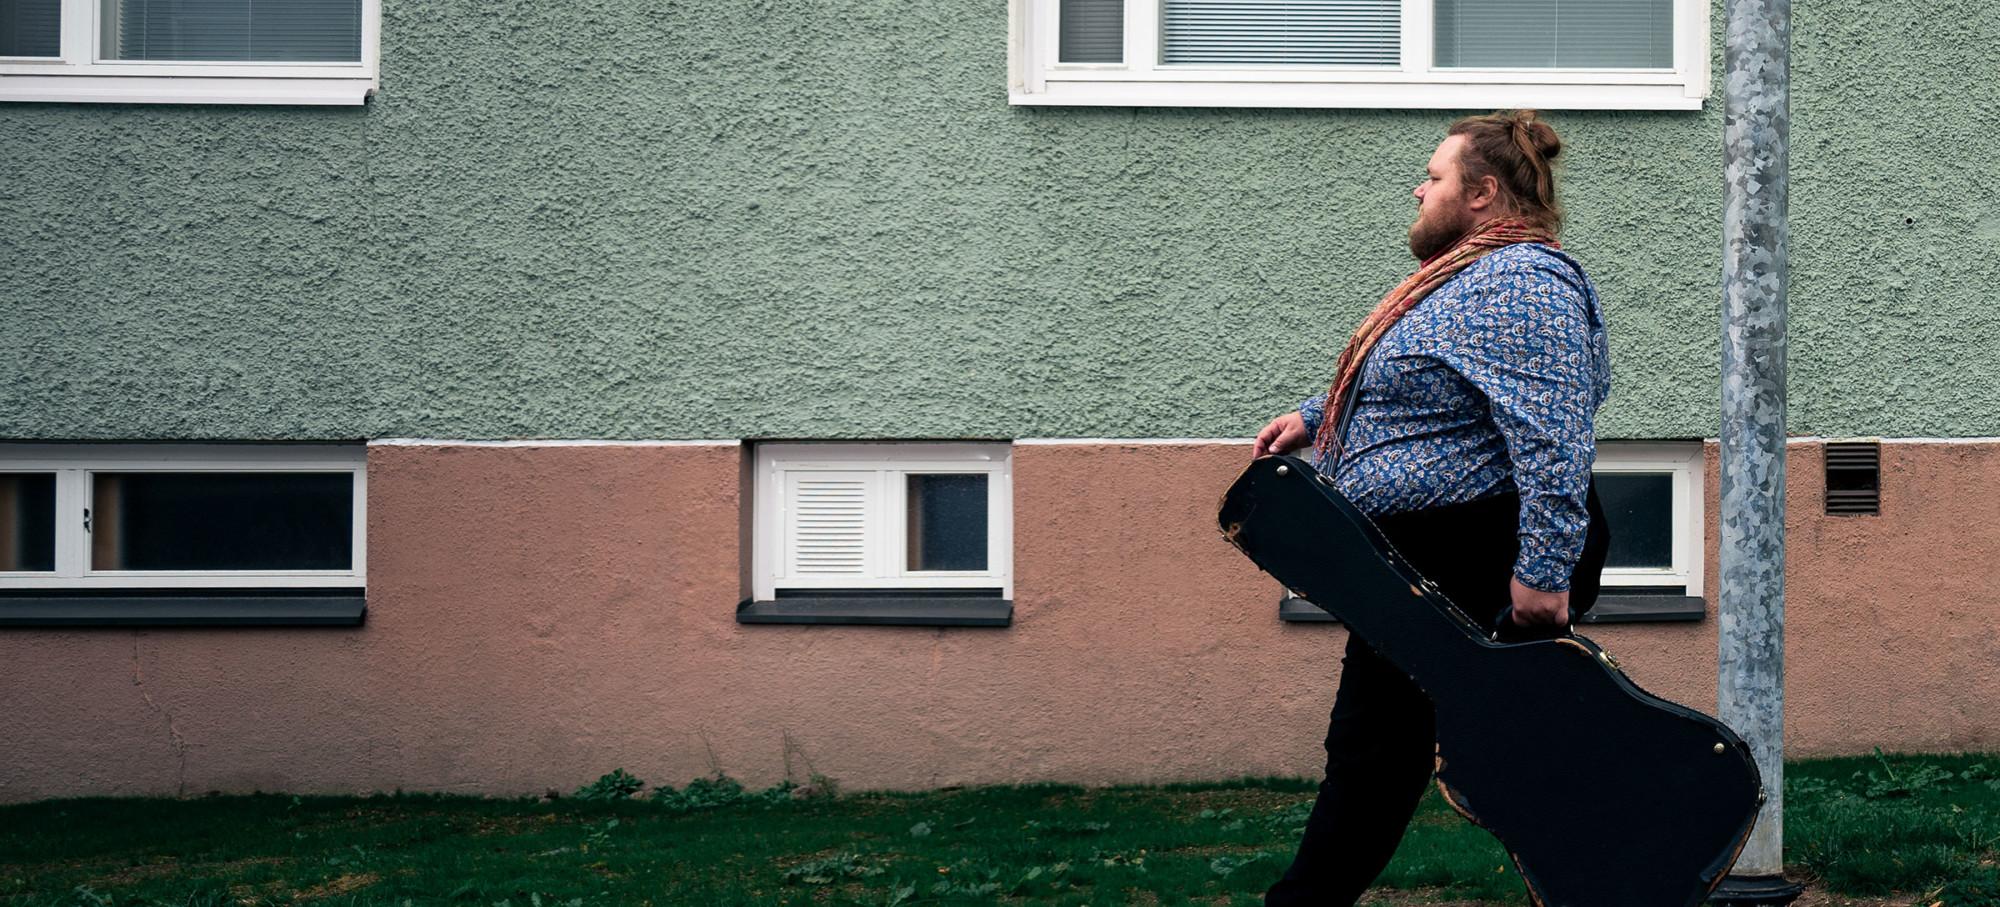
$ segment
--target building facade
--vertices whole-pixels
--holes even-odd
[[[1713,709],[1721,179],[1718,4],[1642,3],[1604,34],[1648,34],[1607,63],[1557,39],[1544,62],[1486,58],[1472,35],[1498,33],[1448,0],[1385,2],[1358,38],[1266,59],[1255,28],[1182,0],[1039,0],[915,9],[864,4],[328,4],[330,25],[271,52],[150,44],[146,3],[0,0],[0,140],[11,160],[0,194],[0,799],[219,791],[566,791],[615,767],[674,784],[719,769],[753,784],[819,772],[859,788],[1046,780],[1118,783],[1315,772],[1343,634],[1261,575],[1214,531],[1213,507],[1264,421],[1326,384],[1345,333],[1405,270],[1411,188],[1446,124],[1462,110],[1540,104],[1563,135],[1564,245],[1592,272],[1610,323],[1615,388],[1598,421],[1601,480],[1620,489],[1624,541],[1595,637],[1643,687]],[[2000,745],[2000,427],[2000,317],[1994,314],[2000,149],[1990,117],[2000,34],[1981,13],[1848,2],[1800,10],[1794,31],[1787,738],[1794,755]]]

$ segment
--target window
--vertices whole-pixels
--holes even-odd
[[[1614,533],[1602,579],[1604,595],[1617,595],[1624,591],[1701,597],[1703,584],[1703,528],[1702,449],[1699,444],[1655,444],[1607,442],[1599,445],[1595,474],[1600,500]]]
[[[0,444],[0,623],[353,623],[359,621],[365,579],[365,453],[361,447],[312,445],[66,445]]]
[[[27,101],[280,104],[360,104],[375,86],[381,0],[0,0],[0,100]]]
[[[1704,505],[1702,447],[1698,444],[1603,442],[1599,444],[1593,477],[1613,536],[1601,580],[1600,598],[1589,617],[1592,622],[1700,619],[1706,611],[1702,597],[1703,577]],[[1334,618],[1285,590],[1281,592],[1280,617],[1290,622],[1332,622]]]
[[[752,600],[738,610],[744,622],[1004,624],[1011,615],[1011,478],[1009,445],[985,443],[772,443],[757,447],[752,495]]]
[[[1699,109],[1709,90],[1709,7],[1695,0],[1011,0],[1010,93],[1012,103],[1058,105],[1615,109]]]

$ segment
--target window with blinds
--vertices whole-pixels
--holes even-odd
[[[108,59],[131,61],[327,62],[356,62],[361,58],[361,0],[104,0],[102,8],[102,55]]]
[[[1486,109],[1530,107],[1549,110],[1700,110],[1712,89],[1708,0],[1009,0],[1009,102],[1016,105]]]
[[[1673,0],[1435,0],[1435,65],[1442,67],[1487,68],[1598,68],[1671,69],[1673,65]]]
[[[1061,0],[1058,23],[1059,37],[1059,61],[1069,63],[1118,63],[1123,61],[1125,0]]]
[[[60,55],[61,0],[0,0],[0,57],[56,57]]]
[[[1162,62],[1169,64],[1202,64],[1395,66],[1400,62],[1401,16],[1399,0],[1162,0]]]

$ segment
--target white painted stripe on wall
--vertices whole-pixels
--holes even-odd
[[[1017,439],[1012,443],[1019,445],[1052,446],[1061,445],[1241,445],[1254,443],[1254,437],[1239,438],[1037,438]]]
[[[641,447],[701,446],[736,447],[750,442],[733,439],[649,440],[576,439],[519,439],[495,440],[405,438],[384,438],[367,441],[369,446],[563,447],[568,446]],[[1246,445],[1254,442],[1254,437],[1238,438],[1017,438],[1010,443],[1026,446],[1139,446]],[[1875,441],[1888,444],[2000,445],[2000,436],[1954,438],[1849,436],[1800,436],[1787,438],[1787,443],[1793,445],[1818,444],[1830,441]],[[1603,443],[1689,443],[1688,439],[1602,438]],[[1700,439],[1705,444],[1720,443],[1714,436]],[[910,443],[935,443],[934,439],[910,439]],[[874,443],[900,443],[895,440]]]
[[[483,447],[662,447],[695,446],[736,447],[744,443],[738,440],[625,440],[563,439],[470,440],[452,439],[385,438],[369,440],[368,446],[456,446]]]

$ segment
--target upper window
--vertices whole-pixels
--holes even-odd
[[[314,446],[8,445],[0,448],[0,589],[337,588],[365,586],[365,453],[358,448]]]
[[[360,104],[375,85],[380,0],[0,0],[0,100],[219,103]]]
[[[790,595],[870,592],[903,596],[930,592],[964,594],[979,591],[996,598],[1011,598],[1011,505],[1009,445],[1003,444],[837,444],[775,443],[757,447],[753,537],[754,598],[765,601]]]
[[[1012,0],[1012,99],[1016,104],[1091,105],[1470,108],[1698,109],[1708,92],[1708,6],[1696,0]]]

